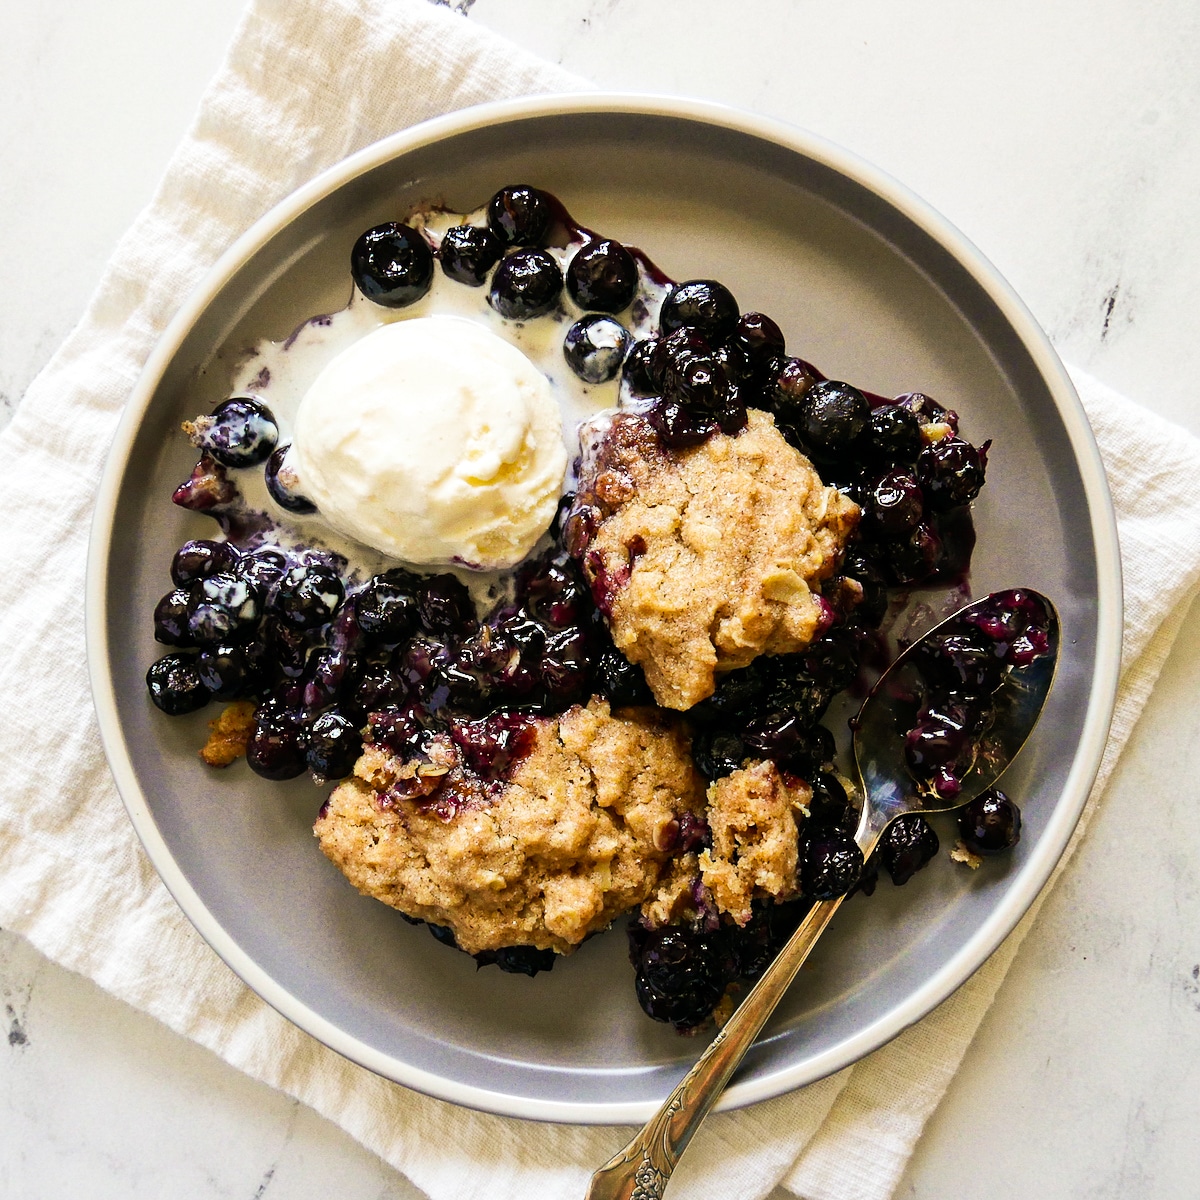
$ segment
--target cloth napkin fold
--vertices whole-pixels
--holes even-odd
[[[526,1124],[463,1110],[384,1081],[326,1050],[259,1001],[209,950],[171,900],[140,849],[99,749],[85,666],[82,606],[84,567],[94,491],[117,418],[158,335],[219,254],[257,217],[316,172],[395,129],[474,103],[530,93],[582,89],[582,82],[425,0],[254,0],[152,203],[121,242],[80,325],[28,390],[10,426],[0,434],[0,555],[9,583],[0,596],[0,660],[6,664],[0,743],[0,924],[27,937],[42,952],[337,1122],[437,1200],[536,1196],[579,1200],[591,1171],[627,1139],[628,1130]],[[856,1066],[790,1095],[710,1120],[681,1166],[670,1195],[763,1197],[780,1183],[806,1200],[881,1200],[892,1193],[927,1118],[941,1098],[1036,912],[1036,907],[988,963],[935,1013]],[[1075,377],[1104,455],[1119,517],[1127,604],[1124,673],[1113,732],[1090,806],[1094,805],[1158,675],[1200,574],[1200,442],[1077,372]]]

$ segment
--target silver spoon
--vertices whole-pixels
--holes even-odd
[[[1053,681],[1059,650],[1059,620],[1053,604],[1038,592],[1021,589],[1044,605],[1049,617],[1048,650],[1026,665],[1010,667],[995,698],[996,716],[961,779],[961,792],[951,800],[916,786],[905,762],[902,729],[910,728],[915,710],[911,698],[919,692],[919,674],[913,661],[919,647],[933,637],[954,631],[993,602],[996,593],[967,606],[928,632],[894,661],[869,694],[854,722],[853,752],[865,799],[855,839],[866,861],[890,823],[901,814],[947,811],[965,804],[992,786],[1026,742],[1036,724]],[[700,1058],[634,1139],[594,1174],[585,1200],[659,1200],[680,1157],[845,897],[815,902],[803,921]]]

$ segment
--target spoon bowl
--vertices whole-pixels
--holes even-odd
[[[991,594],[959,610],[908,647],[881,676],[852,722],[855,764],[864,800],[855,839],[865,863],[894,819],[909,813],[932,813],[962,807],[993,786],[1032,734],[1054,681],[1060,646],[1059,617],[1050,599],[1028,588]],[[845,898],[817,898],[803,921],[696,1063],[634,1139],[594,1174],[585,1200],[660,1200],[678,1159]]]
[[[917,725],[924,685],[920,658],[929,645],[969,633],[979,615],[988,613],[1014,592],[995,593],[964,607],[928,631],[895,659],[872,689],[853,721],[853,752],[864,803],[855,839],[867,859],[892,819],[909,812],[932,813],[948,811],[963,806],[994,785],[1029,738],[1039,719],[1057,671],[1060,639],[1059,616],[1053,603],[1042,594],[1021,588],[1020,592],[1045,613],[1045,648],[1028,660],[1008,666],[998,691],[990,697],[994,714],[988,728],[974,745],[970,765],[958,781],[961,789],[953,796],[941,796],[931,787],[922,787],[914,779],[905,756],[905,732]]]

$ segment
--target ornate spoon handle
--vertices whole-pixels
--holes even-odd
[[[824,929],[843,901],[839,898],[815,903],[806,917],[690,1071],[675,1088],[659,1110],[627,1146],[594,1174],[585,1200],[660,1200],[678,1159],[792,981]]]

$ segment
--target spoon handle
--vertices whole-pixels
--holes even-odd
[[[815,903],[809,913],[690,1071],[673,1090],[659,1110],[625,1148],[594,1173],[585,1200],[660,1200],[678,1159],[796,975],[843,899],[839,898]]]

